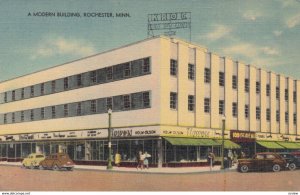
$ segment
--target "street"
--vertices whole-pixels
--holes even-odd
[[[89,170],[59,171],[43,170],[35,170],[25,169],[15,166],[0,166],[0,191],[300,191],[298,178],[300,178],[300,170],[292,171],[282,171],[277,173],[271,172],[263,172],[241,173],[233,171],[226,172],[178,174],[150,173],[145,170],[138,173],[113,172]]]

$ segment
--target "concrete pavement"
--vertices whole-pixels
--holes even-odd
[[[213,167],[212,168],[208,166],[198,167],[178,167],[174,168],[174,167],[153,168],[145,169],[141,170],[134,167],[115,167],[114,166],[112,170],[108,170],[107,171],[106,166],[102,166],[82,165],[75,165],[74,168],[76,170],[91,170],[100,171],[121,172],[125,172],[130,173],[128,172],[139,173],[163,173],[168,174],[189,173],[210,173],[208,172],[214,173],[221,172],[236,171],[237,167],[237,164],[232,167],[228,169],[221,170],[219,165],[217,165]],[[12,162],[0,161],[0,165],[16,166],[20,166],[21,168],[21,162]]]

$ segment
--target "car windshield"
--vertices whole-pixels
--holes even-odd
[[[36,155],[36,158],[44,158],[44,156],[42,155]]]

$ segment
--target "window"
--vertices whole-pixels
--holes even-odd
[[[12,113],[12,123],[15,123],[15,113]]]
[[[280,120],[280,114],[279,110],[276,110],[276,121],[279,122]]]
[[[224,86],[225,82],[225,76],[224,72],[219,72],[219,86]]]
[[[113,78],[113,72],[112,67],[107,67],[106,70],[106,79],[108,80],[112,80]]]
[[[4,114],[4,124],[8,123],[7,122],[7,114]]]
[[[69,85],[68,80],[69,80],[67,76],[65,79],[64,77],[64,90],[68,89],[69,87]]]
[[[30,97],[33,97],[34,95],[34,86],[31,86],[30,89]]]
[[[210,83],[211,77],[210,69],[209,68],[205,68],[204,71],[204,82],[206,83]]]
[[[280,98],[279,87],[276,87],[276,99],[279,99]]]
[[[106,98],[106,100],[107,110],[112,109],[113,109],[112,104],[112,98],[110,97],[108,98]]]
[[[249,116],[249,105],[245,105],[245,118],[248,118]]]
[[[12,93],[12,101],[15,101],[15,90],[13,90]]]
[[[125,63],[124,66],[124,75],[125,77],[129,77],[131,75],[130,64],[131,63]]]
[[[82,113],[82,107],[81,102],[78,102],[77,105],[77,113],[76,111],[77,116],[80,116]]]
[[[44,119],[45,117],[45,109],[43,108],[41,108],[41,119]]]
[[[143,103],[145,108],[151,107],[150,106],[150,97],[149,92],[144,92],[143,95]]]
[[[97,79],[96,78],[96,71],[91,71],[90,74],[90,82],[92,83],[96,83]]]
[[[21,111],[21,122],[25,121],[24,120],[24,111]]]
[[[232,77],[232,87],[233,89],[237,89],[237,77],[238,76],[234,75]]]
[[[295,90],[293,93],[293,102],[295,102],[296,104],[297,94]]]
[[[90,111],[92,113],[96,113],[96,100],[92,100],[91,102]]]
[[[177,61],[173,59],[171,59],[170,62],[170,75],[175,76],[177,76],[177,68],[178,64],[177,66]]]
[[[249,92],[249,79],[245,79],[245,92]]]
[[[56,81],[54,80],[55,81],[51,81],[51,92],[54,93],[55,93],[56,85]]]
[[[128,95],[124,95],[123,98],[124,104],[124,108],[125,110],[129,110],[131,106],[130,100],[130,96]]]
[[[232,115],[233,117],[237,117],[237,104],[238,103],[234,102],[232,104]]]
[[[4,95],[4,102],[7,102],[7,92],[5,92]]]
[[[150,62],[149,58],[145,58],[144,61],[142,69],[143,69],[143,73],[149,73],[150,71]]]
[[[256,84],[256,93],[259,94],[260,92],[260,82],[257,81]]]
[[[266,120],[269,121],[270,121],[270,109],[268,107],[266,110]]]
[[[24,93],[24,88],[22,88],[21,91],[21,99],[24,99],[24,95],[25,91]]]
[[[195,74],[195,65],[193,64],[188,64],[188,79],[193,80],[194,80]]]
[[[206,113],[210,113],[210,98],[205,98],[204,101],[204,112]]]
[[[261,116],[260,113],[261,115],[260,107],[256,107],[256,119],[259,120],[260,120]]]
[[[285,101],[288,101],[288,89],[285,89]]]
[[[56,111],[55,106],[52,106],[51,109],[51,114],[52,118],[55,118],[56,116]]]
[[[188,95],[188,111],[194,111],[195,106],[195,102],[194,97],[193,95]]]
[[[34,110],[30,110],[30,120],[33,121],[34,119]]]
[[[297,122],[297,114],[295,112],[293,115],[293,124],[296,124]]]
[[[68,117],[69,112],[68,109],[68,104],[65,104],[64,107],[64,117]]]
[[[268,83],[266,86],[266,96],[270,96],[270,85]]]
[[[276,159],[276,157],[272,154],[267,154],[266,157],[266,159]]]
[[[44,83],[42,83],[41,86],[41,95],[44,95]]]
[[[76,76],[77,78],[77,86],[82,86],[82,75],[80,74]]]
[[[219,114],[222,115],[224,114],[224,100],[219,100]]]
[[[177,93],[173,92],[170,92],[170,108],[173,109],[177,109]]]
[[[288,123],[289,121],[289,113],[287,112],[285,112],[285,122]]]

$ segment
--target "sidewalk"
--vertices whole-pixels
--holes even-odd
[[[168,174],[189,173],[214,173],[221,172],[236,171],[237,165],[235,165],[232,167],[228,169],[221,170],[219,165],[215,166],[210,169],[211,168],[207,166],[201,167],[180,167],[172,168],[174,167],[152,168],[146,169],[140,170],[142,169],[137,169],[134,167],[115,167],[114,166],[112,170],[108,170],[107,171],[106,166],[102,166],[82,165],[75,165],[73,170],[85,170],[106,171],[115,172],[119,172],[146,173],[161,173]],[[0,161],[0,165],[16,166],[20,166],[21,168],[21,162],[12,162]]]

